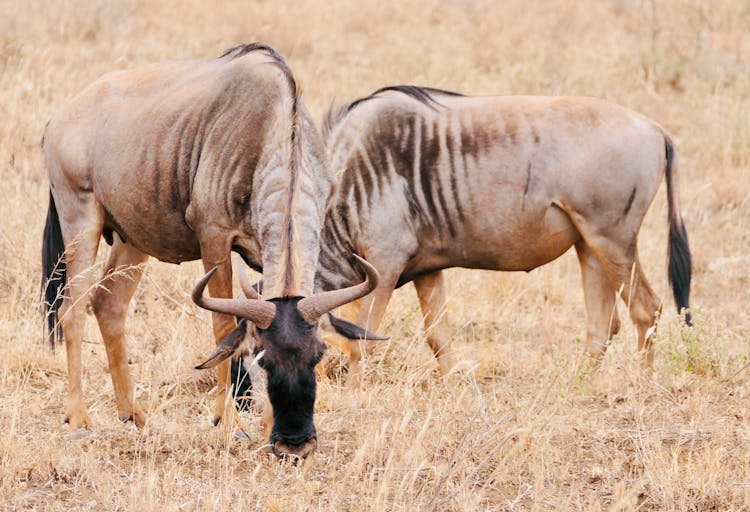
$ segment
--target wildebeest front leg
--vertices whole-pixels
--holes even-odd
[[[432,349],[439,362],[441,374],[446,375],[456,365],[455,357],[451,349],[451,337],[446,312],[446,298],[445,285],[442,271],[436,271],[415,278],[414,283],[419,299],[424,321],[424,325],[427,342]]]
[[[586,309],[586,333],[584,346],[586,354],[597,360],[601,359],[607,348],[609,340],[619,331],[620,323],[616,308],[616,290],[606,274],[595,254],[581,238],[575,245],[580,265]]]
[[[365,328],[371,332],[376,332],[379,328],[386,311],[387,306],[395,287],[394,283],[385,282],[380,284],[373,293],[351,304],[351,308],[344,306],[342,313],[343,317]],[[349,352],[350,358],[348,380],[348,385],[357,385],[361,376],[360,362],[363,348],[362,342],[355,340],[349,340]],[[355,316],[347,311],[354,311],[355,306],[358,310]]]
[[[131,245],[123,243],[116,236],[109,258],[101,285],[94,293],[91,302],[103,337],[108,359],[110,374],[112,380],[119,417],[123,422],[131,420],[139,427],[145,426],[146,414],[134,398],[134,388],[129,371],[124,329],[129,304],[144,271],[142,265],[149,257]]]
[[[229,245],[222,240],[217,242],[212,240],[205,244],[201,243],[203,264],[206,271],[211,270],[215,265],[218,269],[208,284],[210,296],[217,298],[232,298],[232,272]],[[231,374],[231,360],[227,359],[218,366],[218,378],[216,398],[213,419],[214,424],[217,424],[229,413],[232,420],[237,419],[233,399],[227,397],[227,391],[231,384],[230,380]],[[235,317],[212,312],[212,322],[216,345],[236,327]],[[218,253],[220,249],[225,249],[226,252]]]

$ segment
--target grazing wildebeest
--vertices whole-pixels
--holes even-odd
[[[271,443],[276,454],[308,455],[317,443],[312,411],[315,398],[314,368],[325,347],[316,335],[317,319],[329,309],[363,296],[377,284],[377,272],[365,262],[366,283],[316,296],[312,294],[322,221],[334,178],[326,164],[323,143],[298,95],[293,75],[280,54],[262,43],[234,47],[218,58],[171,61],[139,69],[108,74],[87,88],[49,122],[42,144],[50,181],[50,200],[43,242],[43,281],[50,333],[64,334],[68,365],[69,391],[65,416],[72,430],[91,425],[82,395],[81,348],[90,271],[102,235],[112,246],[104,277],[90,298],[105,344],[119,416],[142,426],[147,418],[134,396],[124,343],[125,316],[148,255],[173,264],[200,258],[208,272],[192,295],[200,305],[213,311],[213,329],[217,344],[235,327],[234,313],[256,323],[264,355],[262,363],[269,376],[269,393],[274,415]],[[238,252],[248,265],[264,273],[266,299],[232,300],[231,251]],[[227,399],[228,362],[221,364],[213,421],[218,422],[230,410]],[[232,339],[223,341],[203,367],[214,366],[231,356]],[[202,298],[207,281],[212,298]],[[68,296],[60,299],[67,283]]]
[[[445,373],[454,365],[445,315],[445,291],[442,269],[454,267],[526,272],[554,260],[574,245],[580,262],[587,314],[586,352],[599,359],[620,324],[615,308],[618,292],[628,306],[647,368],[653,361],[651,337],[661,306],[638,263],[637,234],[663,176],[666,181],[669,212],[669,276],[678,310],[684,308],[688,324],[691,258],[678,200],[677,159],[670,136],[658,124],[632,110],[597,99],[580,97],[467,97],[446,91],[410,86],[393,86],[329,111],[324,130],[330,166],[341,175],[325,219],[315,290],[327,290],[349,285],[362,277],[349,254],[356,251],[377,267],[382,280],[374,293],[341,309],[344,318],[377,330],[393,290],[413,280],[426,324],[427,340]],[[358,343],[329,340],[350,354],[354,366],[361,356]]]

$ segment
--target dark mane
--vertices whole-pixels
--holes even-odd
[[[325,140],[333,129],[346,115],[359,105],[378,96],[380,94],[386,92],[399,92],[408,96],[414,99],[433,110],[437,110],[436,107],[445,107],[433,96],[440,95],[444,96],[461,97],[465,95],[456,92],[435,88],[410,85],[397,85],[380,88],[368,96],[337,106],[331,105],[329,108],[323,123],[323,135]]]
[[[409,96],[427,106],[434,109],[434,106],[443,106],[432,96],[437,95],[454,96],[463,96],[462,94],[450,91],[434,88],[409,85],[397,85],[395,86],[389,86],[379,89],[370,95],[366,97],[358,99],[348,104],[346,111],[350,111],[360,104],[373,98],[382,93],[392,91],[401,93]]]
[[[243,56],[255,51],[263,51],[272,59],[271,63],[275,65],[281,70],[287,81],[292,95],[291,124],[291,132],[290,136],[291,150],[289,166],[290,174],[289,194],[285,208],[282,230],[282,243],[288,248],[284,253],[286,257],[284,280],[284,295],[289,291],[294,284],[293,258],[291,248],[293,244],[294,233],[292,211],[298,178],[298,171],[300,160],[298,147],[300,143],[298,116],[298,110],[299,92],[292,72],[282,55],[266,43],[254,42],[236,46],[224,52],[219,58],[227,57],[232,60]]]
[[[257,42],[252,42],[254,43],[241,44],[226,50],[219,58],[229,57],[232,59],[242,56],[257,50],[263,50],[276,60],[285,63],[284,58],[273,48],[265,43]]]
[[[283,56],[272,47],[264,43],[257,42],[246,44],[242,44],[226,50],[218,59],[227,57],[231,60],[241,57],[255,51],[264,51],[282,71],[288,82],[293,96],[294,105],[294,113],[296,116],[297,99],[298,101],[297,85],[292,72],[285,60]]]

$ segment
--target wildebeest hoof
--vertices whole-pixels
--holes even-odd
[[[132,412],[126,413],[120,413],[119,418],[122,422],[126,423],[131,421],[139,428],[143,428],[146,423],[146,416],[140,409],[137,405]]]
[[[84,409],[86,408],[73,406],[68,408],[64,421],[69,424],[70,431],[73,432],[80,429],[86,429],[93,425],[88,412]]]

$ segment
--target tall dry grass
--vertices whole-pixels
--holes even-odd
[[[750,157],[750,4],[745,1],[538,0],[398,2],[259,2],[0,0],[0,411],[0,507],[4,509],[272,510],[750,510],[750,309],[750,176],[747,169]],[[42,342],[42,323],[38,313],[39,251],[48,187],[38,145],[46,120],[71,96],[104,72],[176,57],[212,56],[237,43],[264,40],[285,54],[303,87],[303,98],[319,119],[331,99],[351,99],[386,84],[418,83],[478,94],[577,94],[603,97],[639,110],[664,124],[675,136],[680,155],[682,202],[695,260],[693,296],[695,328],[681,329],[666,281],[666,214],[664,192],[660,192],[641,231],[640,250],[647,273],[666,305],[656,342],[656,367],[651,380],[637,370],[633,327],[626,321],[597,374],[579,370],[584,315],[577,263],[572,254],[527,275],[454,270],[449,273],[450,317],[462,356],[478,363],[474,374],[441,379],[422,335],[416,298],[409,286],[395,295],[383,330],[393,336],[368,360],[361,389],[343,389],[340,374],[321,382],[316,414],[321,446],[311,464],[298,468],[255,451],[263,442],[254,414],[249,440],[225,444],[210,422],[210,387],[190,369],[211,348],[209,316],[192,305],[187,294],[201,270],[197,263],[175,266],[151,262],[133,303],[128,330],[137,394],[150,411],[150,425],[142,431],[118,422],[101,339],[90,320],[84,346],[86,396],[96,427],[88,437],[71,436],[62,422],[66,379],[63,349],[52,354]]]

